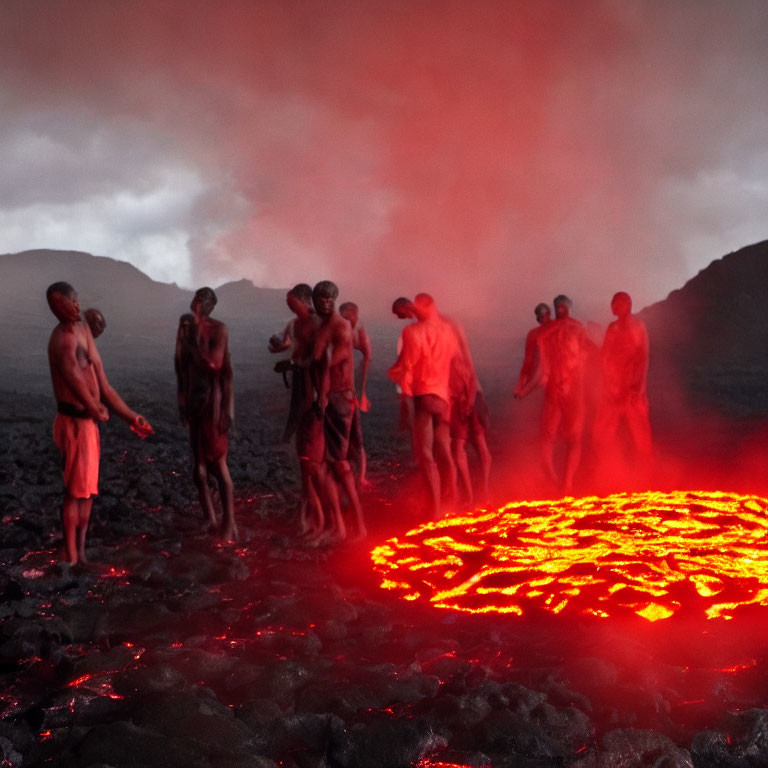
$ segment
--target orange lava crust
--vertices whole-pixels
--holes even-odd
[[[708,619],[731,619],[738,608],[749,605],[768,605],[768,499],[722,492],[678,491],[615,494],[610,496],[510,503],[494,511],[485,510],[428,523],[371,550],[375,567],[382,576],[381,588],[397,591],[405,601],[425,600],[435,607],[475,613],[501,613],[521,615],[534,609],[605,617],[630,611],[649,621],[664,620],[682,611],[702,613]]]

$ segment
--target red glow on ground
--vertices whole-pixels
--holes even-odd
[[[727,493],[690,491],[669,493],[651,492],[533,502],[516,502],[492,511],[485,510],[428,523],[374,549],[371,554],[377,570],[382,574],[381,588],[396,591],[404,601],[426,600],[435,607],[474,613],[505,613],[521,615],[532,609],[605,617],[628,610],[651,622],[674,616],[684,604],[700,606],[707,619],[731,619],[739,606],[768,604],[768,553],[764,545],[768,531],[768,499]]]

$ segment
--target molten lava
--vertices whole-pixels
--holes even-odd
[[[381,588],[400,591],[403,600],[427,600],[436,607],[476,613],[496,612],[523,615],[526,611],[540,609],[553,613],[570,612],[603,617],[631,611],[649,621],[669,618],[679,612],[701,612],[709,619],[730,619],[741,605],[768,605],[768,499],[720,492],[682,491],[669,493],[649,492],[562,500],[512,503],[491,512],[486,510],[427,523],[372,550],[372,558],[382,577]]]

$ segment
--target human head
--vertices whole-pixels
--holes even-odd
[[[53,283],[49,286],[46,292],[46,298],[50,309],[60,322],[75,322],[81,319],[79,303],[75,289],[69,283],[62,281]]]
[[[426,319],[436,312],[436,308],[434,300],[432,296],[426,293],[419,293],[414,298],[412,306],[414,313],[418,319]]]
[[[549,305],[545,303],[539,303],[535,308],[534,312],[538,323],[543,324],[551,319],[551,313]]]
[[[217,298],[215,292],[209,287],[203,287],[197,290],[191,303],[190,307],[195,314],[207,316],[211,313],[217,302]]]
[[[90,329],[94,339],[98,338],[103,333],[106,328],[106,321],[101,311],[95,308],[90,308],[85,311],[84,316],[86,322]]]
[[[413,309],[411,300],[405,297],[399,297],[393,302],[392,311],[399,319],[408,319],[413,317]]]
[[[564,295],[558,295],[553,301],[556,318],[565,318],[569,316],[570,310],[572,303],[568,297]]]
[[[621,291],[623,292],[617,292],[613,297],[611,303],[611,309],[614,315],[621,317],[627,316],[631,313],[632,305],[631,297],[628,293]]]
[[[286,297],[286,302],[291,310],[298,314],[303,310],[306,314],[306,310],[312,308],[312,288],[308,284],[300,283],[291,288]]]
[[[339,306],[339,312],[345,319],[349,321],[353,328],[356,327],[359,317],[359,308],[354,302],[346,302]]]
[[[327,316],[333,314],[335,307],[335,302],[338,296],[338,287],[332,281],[324,280],[315,285],[312,292],[312,298],[317,314],[323,316]]]

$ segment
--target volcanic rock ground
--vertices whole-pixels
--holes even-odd
[[[614,768],[754,768],[768,765],[768,663],[765,610],[751,609],[728,623],[677,617],[652,624],[628,615],[590,621],[559,616],[477,616],[440,611],[381,590],[369,556],[370,548],[425,521],[405,435],[397,431],[397,402],[384,374],[400,327],[390,317],[372,328],[375,354],[366,436],[372,486],[361,495],[371,535],[366,542],[322,549],[303,546],[295,534],[298,476],[293,448],[280,442],[288,395],[271,367],[264,340],[287,320],[283,294],[236,282],[221,288],[217,316],[228,322],[236,384],[237,431],[229,451],[242,541],[225,547],[204,530],[191,479],[186,434],[178,422],[171,359],[176,320],[189,304],[190,292],[156,283],[127,265],[82,254],[44,251],[0,257],[6,322],[0,335],[0,714],[0,766],[21,766],[391,768],[454,766]],[[584,494],[648,488],[723,490],[768,495],[766,326],[760,311],[768,282],[768,243],[760,243],[718,261],[665,301],[643,312],[653,341],[649,387],[658,458],[653,476],[639,479],[627,464],[611,479],[596,474],[587,454],[577,491]],[[95,502],[88,543],[93,568],[76,570],[61,564],[60,504],[62,487],[50,429],[54,413],[44,349],[52,324],[40,287],[65,276],[79,288],[84,305],[104,308],[109,326],[99,345],[110,379],[127,401],[154,424],[158,433],[143,443],[116,419],[102,426],[101,494]],[[482,330],[487,349],[474,351],[491,411],[495,503],[547,497],[555,492],[540,482],[535,443],[540,394],[518,404],[508,399],[520,362],[521,341]]]
[[[1,392],[0,503],[2,510],[0,641],[0,764],[7,766],[114,766],[376,768],[453,765],[504,768],[571,766],[578,768],[768,765],[768,662],[764,612],[755,611],[736,622],[714,626],[674,620],[654,624],[627,617],[613,621],[461,615],[407,603],[380,589],[368,555],[370,547],[424,520],[404,434],[396,432],[396,401],[386,381],[375,376],[367,435],[372,485],[362,497],[371,532],[368,541],[325,549],[302,546],[294,531],[298,479],[292,447],[278,442],[288,398],[283,390],[238,389],[238,426],[230,457],[242,541],[225,547],[204,530],[191,481],[186,435],[177,420],[172,381],[121,373],[118,379],[124,398],[153,422],[158,433],[142,443],[117,419],[103,426],[102,491],[95,504],[89,540],[93,566],[86,570],[61,565],[58,514],[62,486],[51,436],[52,396],[22,389]],[[497,418],[492,436],[497,497],[504,500],[537,492],[535,471],[523,471],[523,456],[531,457],[537,402],[522,404],[515,423],[503,383],[493,381],[486,390]],[[750,430],[720,429],[720,444],[742,444]],[[661,451],[702,444],[673,438],[659,429]],[[754,475],[751,465],[733,480],[734,489]],[[679,481],[667,461],[667,483]]]

